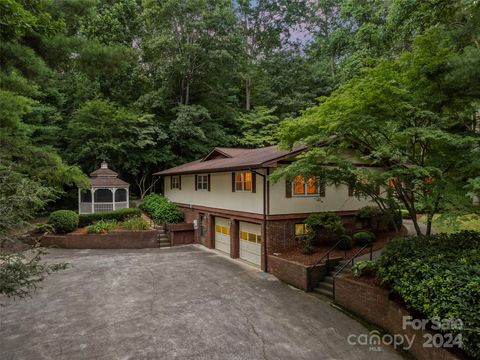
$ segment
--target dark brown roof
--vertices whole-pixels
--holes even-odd
[[[114,171],[108,168],[108,165],[106,161],[103,161],[100,168],[94,171],[90,174],[91,178],[89,179],[90,187],[98,187],[119,186],[129,186],[128,183],[118,178],[118,174]]]
[[[126,182],[118,178],[113,178],[109,177],[105,178],[97,177],[93,177],[95,178],[90,178],[90,186],[92,187],[96,187],[107,186],[105,187],[112,186],[128,186],[130,185]]]
[[[119,175],[116,172],[108,168],[100,168],[90,173],[91,178],[92,177],[116,177]]]
[[[268,167],[268,163],[289,155],[294,155],[304,150],[307,146],[296,147],[291,151],[279,149],[276,145],[267,147],[254,149],[230,148],[216,148],[209,153],[205,158],[155,173],[154,175],[170,175],[209,172],[216,172],[236,170],[253,168]],[[216,151],[227,156],[224,157],[214,157],[210,160],[210,155]]]

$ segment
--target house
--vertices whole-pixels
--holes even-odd
[[[354,224],[356,211],[362,207],[371,204],[369,200],[356,198],[347,185],[326,186],[318,179],[305,179],[299,175],[294,181],[282,180],[272,184],[268,177],[277,167],[295,161],[295,157],[306,149],[303,147],[296,148],[291,151],[282,150],[275,146],[254,149],[230,148],[217,147],[202,159],[162,171],[155,174],[164,177],[164,195],[179,206],[184,213],[186,222],[194,223],[196,242],[256,265],[268,272],[268,255],[279,252],[295,244],[305,232],[304,220],[313,212],[332,211],[341,216],[346,224]]]

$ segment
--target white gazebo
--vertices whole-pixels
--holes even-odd
[[[80,214],[85,213],[93,213],[105,211],[111,211],[130,207],[129,206],[129,184],[126,182],[118,178],[118,174],[109,168],[107,162],[103,161],[100,168],[90,174],[89,188],[78,188],[79,207],[78,210]]]

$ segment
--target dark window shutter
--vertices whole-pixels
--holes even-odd
[[[235,192],[235,172],[232,172],[232,192]]]
[[[321,197],[325,197],[326,195],[326,185],[325,181],[321,181],[319,185],[320,186],[319,191],[319,196]]]
[[[179,178],[179,190],[181,190],[182,186],[181,179],[182,181],[182,178],[180,174],[178,178]]]
[[[285,195],[287,198],[291,198],[292,196],[292,182],[290,180],[286,179],[285,184],[286,184],[285,191]]]
[[[348,186],[348,195],[349,197],[353,197],[354,195],[354,185],[351,183],[349,183]]]
[[[252,193],[256,193],[256,173],[252,172]]]
[[[195,175],[195,191],[199,190],[198,189],[198,184],[197,186],[198,182],[197,184],[198,176],[199,175]]]
[[[173,176],[171,176],[169,177],[170,181],[170,189],[173,189]]]
[[[211,185],[210,184],[211,180],[211,176],[212,175],[208,174],[207,178],[208,184],[207,182],[208,191],[212,190],[211,189]]]

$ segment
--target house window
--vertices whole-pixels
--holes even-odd
[[[301,223],[296,223],[295,226],[295,237],[302,237],[307,234],[308,234],[308,229],[306,225],[307,224]]]
[[[325,197],[325,184],[321,182],[318,178],[314,177],[305,178],[304,176],[299,175],[293,180],[292,185],[292,192],[293,196],[320,196]]]
[[[251,192],[252,190],[252,173],[249,171],[245,171],[241,172],[236,172],[235,175],[235,190],[238,191],[244,191]]]
[[[197,185],[196,189],[199,190],[208,190],[208,175],[197,175]]]
[[[178,176],[172,176],[171,181],[171,188],[174,189],[180,189],[180,177]]]

